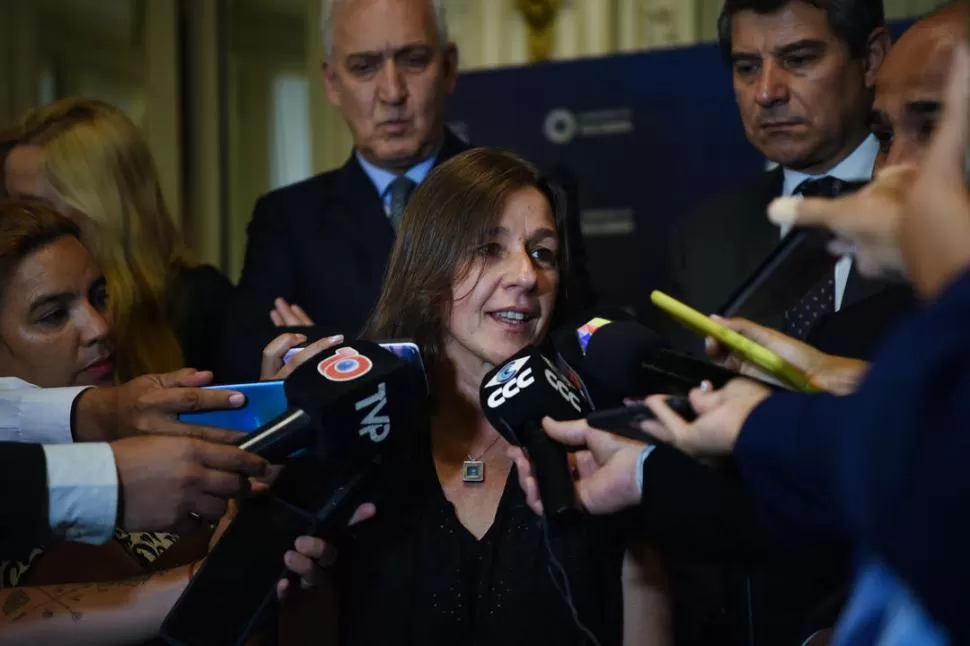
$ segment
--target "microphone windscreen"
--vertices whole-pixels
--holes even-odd
[[[579,393],[573,389],[552,363],[532,346],[527,347],[485,375],[480,390],[480,400],[484,414],[495,429],[511,444],[524,447],[534,468],[540,495],[546,514],[556,521],[574,516],[576,511],[575,489],[564,447],[553,440],[542,429],[540,423],[545,415],[557,420],[580,419],[590,412]]]
[[[303,409],[312,416],[315,441],[310,452],[324,462],[343,465],[367,461],[377,453],[394,453],[412,435],[411,428],[417,425],[426,395],[424,378],[419,368],[372,342],[357,340],[337,347],[326,349],[297,368],[285,381],[284,386],[290,407]]]
[[[590,375],[607,387],[619,393],[634,394],[638,392],[642,378],[642,366],[645,359],[654,356],[664,348],[665,344],[660,336],[651,330],[633,321],[617,321],[601,327],[590,337],[586,350],[585,365]]]
[[[545,415],[557,420],[576,419],[582,417],[588,412],[588,407],[582,397],[559,372],[555,365],[537,351],[534,346],[527,346],[523,350],[496,367],[484,376],[480,390],[482,409],[486,417],[499,432],[505,434],[507,430],[506,425],[514,430],[528,423],[539,422]],[[505,437],[514,444],[518,444],[513,438]]]

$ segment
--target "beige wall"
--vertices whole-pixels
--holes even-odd
[[[5,91],[0,107],[4,121],[9,121],[47,98],[42,91],[46,84],[56,86],[58,96],[83,95],[106,100],[118,105],[143,127],[155,154],[166,199],[175,212],[180,211],[182,155],[180,140],[178,58],[176,24],[178,0],[4,0],[0,5],[0,37],[6,47],[0,60],[0,82]]]
[[[201,258],[221,266],[235,278],[242,263],[246,225],[256,198],[270,188],[272,82],[281,72],[303,73],[309,84],[313,173],[342,165],[351,148],[350,137],[338,114],[327,104],[320,83],[320,0],[0,0],[0,118],[5,122],[42,100],[53,79],[61,94],[85,94],[117,103],[144,128],[159,165],[165,195]],[[713,39],[720,0],[564,0],[554,28],[553,58],[559,60],[678,45]],[[528,63],[527,30],[513,0],[446,0],[450,33],[460,48],[460,69],[469,70]],[[940,4],[943,0],[884,0],[890,17],[920,14]],[[180,79],[178,12],[187,29],[188,78]]]
[[[716,39],[716,20],[722,0],[561,0],[562,6],[554,26],[555,40],[552,59],[560,60],[691,44]],[[445,0],[450,35],[459,46],[460,69],[468,70],[528,64],[527,29],[513,0]],[[314,164],[317,172],[339,166],[346,159],[351,143],[345,127],[326,102],[322,91],[317,90],[311,96],[311,113],[313,117]],[[319,42],[320,8],[318,0],[308,0],[308,74],[317,79],[321,52]],[[893,18],[922,14],[946,0],[885,0],[887,15]]]

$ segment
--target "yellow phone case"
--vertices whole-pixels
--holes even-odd
[[[818,392],[820,389],[810,382],[803,372],[772,351],[735,331],[720,324],[709,317],[658,290],[651,292],[651,301],[657,306],[683,325],[701,336],[710,336],[729,348],[747,361],[796,389],[807,392]]]

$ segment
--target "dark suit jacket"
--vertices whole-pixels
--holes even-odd
[[[672,558],[677,643],[695,645],[797,644],[818,629],[832,624],[840,604],[829,605],[830,598],[839,597],[849,557],[842,535],[801,534],[779,530],[762,516],[757,497],[743,484],[731,466],[717,469],[701,464],[669,447],[658,446],[645,462],[643,473],[643,496],[638,511],[638,527],[651,542]]]
[[[376,189],[355,157],[351,156],[341,168],[268,193],[257,202],[248,231],[248,239],[243,270],[229,309],[224,338],[222,367],[216,378],[221,382],[252,381],[258,378],[262,348],[279,333],[268,316],[278,296],[301,306],[314,321],[321,334],[343,333],[352,339],[361,331],[378,299],[388,258],[394,241],[394,233]],[[439,164],[468,148],[449,131],[437,160]]]
[[[768,221],[766,214],[768,204],[782,193],[783,172],[780,167],[760,175],[742,187],[708,202],[675,226],[672,244],[671,288],[676,297],[704,313],[718,312],[735,291],[751,276],[780,241],[779,229]],[[896,321],[913,307],[915,300],[908,286],[860,277],[853,267],[847,282],[840,311],[821,318],[809,336],[807,342],[827,352],[859,358],[869,358]],[[670,322],[665,322],[663,330],[676,348],[698,354],[702,353],[701,339]],[[766,319],[755,322],[780,330],[784,330],[784,310],[779,310]]]
[[[0,557],[20,557],[34,547],[45,543],[50,536],[46,462],[41,444],[0,443],[0,496],[3,502],[0,517]]]
[[[970,406],[970,273],[963,273],[936,302],[900,326],[876,358],[864,384],[853,396],[783,394],[768,399],[748,417],[734,450],[747,489],[755,494],[761,512],[776,530],[784,533],[849,536],[863,554],[875,554],[908,584],[932,616],[949,630],[953,643],[970,643],[970,620],[965,601],[970,579],[970,562],[965,551],[970,543],[970,521],[964,511],[970,498],[970,472],[967,468],[970,435],[967,431]]]
[[[171,301],[173,325],[182,350],[184,363],[187,367],[218,373],[221,357],[221,346],[213,340],[221,338],[225,325],[227,311],[233,292],[233,285],[226,276],[213,266],[204,264],[193,266],[183,266],[179,268],[171,293]]]
[[[719,558],[730,566],[723,572],[724,602],[734,638],[725,643],[781,644],[795,642],[829,619],[812,616],[837,594],[847,572],[848,550],[831,536],[813,536],[811,541],[796,546],[773,532],[751,510],[751,494],[730,474],[721,474],[719,479],[711,477],[695,480],[690,489],[699,497],[721,502],[717,516],[702,516],[706,522],[685,522],[677,506],[660,507],[653,521],[654,528],[664,524],[680,528],[682,545],[694,548],[686,556],[696,559]],[[671,288],[675,296],[704,313],[718,312],[780,242],[779,230],[766,219],[767,205],[782,192],[783,170],[778,168],[759,175],[747,184],[702,206],[675,227],[672,247]],[[840,311],[821,318],[806,340],[826,352],[870,360],[877,346],[900,318],[914,307],[915,300],[909,287],[861,278],[853,269],[846,285]],[[661,329],[676,349],[703,355],[701,339],[668,320]],[[690,472],[682,466],[657,471],[667,482],[654,484],[658,489],[682,491]],[[756,322],[778,329],[784,329],[784,312],[781,308],[767,319]],[[829,606],[833,615],[838,603]]]

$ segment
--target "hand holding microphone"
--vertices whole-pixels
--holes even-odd
[[[319,538],[311,536],[299,536],[294,542],[292,548],[284,553],[282,560],[292,578],[299,579],[300,589],[309,589],[323,582],[323,571],[336,561],[336,551],[333,546]],[[211,552],[219,542],[225,532],[238,513],[239,504],[234,500],[229,503],[227,511],[219,521],[213,531],[207,549]],[[351,526],[369,519],[375,515],[376,509],[373,504],[365,503],[356,510],[350,522]],[[287,598],[291,592],[290,578],[281,578],[276,585],[276,596],[281,601]],[[205,560],[205,557],[190,567],[190,574],[196,571]]]
[[[301,457],[289,458],[267,494],[244,500],[239,512],[162,625],[162,635],[168,642],[182,646],[201,646],[212,643],[243,645],[258,623],[263,612],[281,591],[277,580],[286,574],[283,566],[304,576],[316,567],[305,552],[326,556],[323,543],[302,538],[311,535],[330,537],[374,510],[358,504],[386,468],[406,463],[411,451],[410,441],[418,437],[427,386],[420,369],[369,341],[356,341],[337,348],[328,348],[296,368],[283,384],[288,408],[283,414],[245,437],[239,446],[269,459],[283,459],[303,449]],[[304,555],[292,554],[293,546]]]
[[[567,519],[577,512],[575,491],[564,447],[545,434],[541,426],[542,419],[547,416],[559,419],[576,419],[584,416],[588,410],[586,403],[552,363],[532,346],[527,347],[488,373],[483,379],[480,394],[482,410],[493,427],[511,444],[525,449],[532,463],[538,488],[547,517],[554,520]]]
[[[293,548],[285,552],[283,556],[283,562],[287,569],[299,578],[301,589],[307,589],[322,583],[323,577],[323,569],[333,565],[337,557],[337,552],[334,547],[322,539],[314,536],[300,536],[294,541]],[[364,503],[357,508],[347,526],[352,527],[373,517],[377,512],[376,507],[371,503]],[[285,599],[290,592],[291,584],[290,578],[283,578],[278,581],[276,588],[277,597],[281,600]]]
[[[642,495],[642,469],[651,449],[648,444],[594,428],[586,420],[556,421],[546,417],[542,423],[545,433],[556,442],[580,450],[575,454],[578,474],[575,486],[578,498],[584,510],[594,515],[609,514],[638,504]],[[719,457],[730,454],[746,419],[753,409],[772,392],[747,379],[738,379],[719,390],[696,389],[690,393],[690,403],[699,416],[690,424],[669,406],[667,396],[657,395],[647,398],[646,404],[657,417],[640,423],[646,438],[654,438],[695,457]],[[538,514],[543,514],[544,507],[534,467],[520,448],[512,446],[507,454],[515,461],[519,481],[530,507]]]
[[[542,420],[542,428],[549,437],[559,443],[577,450],[575,457],[578,477],[574,485],[579,502],[585,511],[595,515],[607,514],[638,504],[641,495],[637,473],[646,444],[593,428],[584,420],[556,421],[548,417]],[[533,467],[521,448],[511,447],[508,452],[509,457],[514,460],[520,485],[525,493],[527,502],[532,510],[541,516],[545,511]]]

